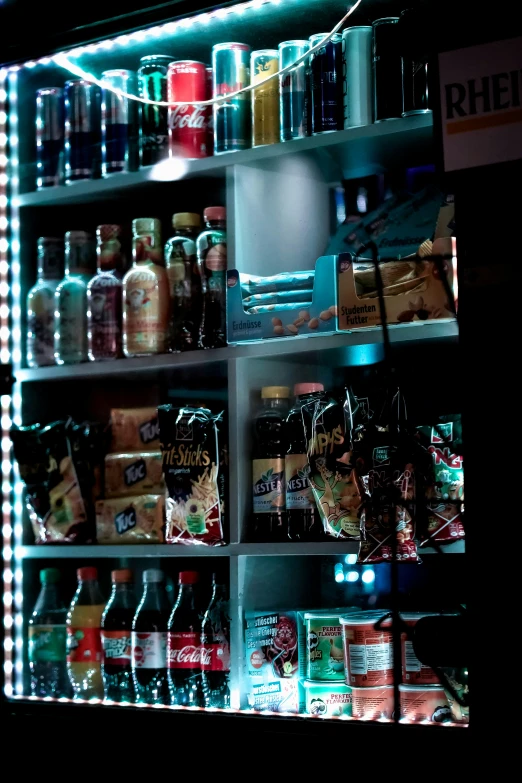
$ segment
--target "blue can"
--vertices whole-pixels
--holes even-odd
[[[60,184],[62,162],[61,157],[63,152],[64,134],[63,92],[61,88],[48,87],[38,90],[36,94],[36,124],[37,162],[37,189]]]
[[[96,85],[84,80],[72,80],[65,83],[65,177],[67,183],[99,176],[101,160],[101,91]]]
[[[307,108],[307,87],[306,74],[307,64],[306,60],[280,77],[280,135],[281,141],[304,137],[308,135],[307,130],[306,112]],[[279,68],[282,69],[292,64],[309,50],[308,41],[300,40],[291,40],[279,43]]]
[[[342,58],[342,36],[335,33],[328,42],[310,55],[311,117],[311,134],[327,133],[342,129],[344,124],[343,111]],[[310,48],[314,48],[328,33],[314,34],[309,38]]]
[[[110,89],[103,87],[102,92],[101,114],[102,120],[102,170],[103,176],[118,172],[137,170],[139,163],[139,136],[138,103],[125,97],[118,95]],[[135,95],[137,90],[137,74],[132,71],[119,69],[102,72],[102,80],[114,89],[128,94]]]

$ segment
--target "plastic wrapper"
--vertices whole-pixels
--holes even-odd
[[[138,496],[107,499],[98,501],[96,505],[96,522],[97,540],[99,544],[155,544],[164,542],[164,519],[165,503],[163,495],[146,494]]]
[[[243,296],[248,297],[253,295],[266,294],[287,291],[293,291],[307,289],[313,289],[315,273],[314,270],[281,273],[273,276],[266,277],[244,274],[240,274],[240,282]]]
[[[161,451],[156,452],[144,452],[117,454],[110,454],[105,457],[105,494],[106,498],[122,497],[145,494],[163,494],[165,486],[162,470],[162,458]]]
[[[116,453],[150,451],[159,451],[159,430],[157,410],[154,406],[144,408],[122,409],[111,409],[112,440],[110,452]]]
[[[277,304],[267,305],[256,305],[247,309],[246,312],[249,314],[260,314],[275,311],[278,313],[285,311],[296,311],[296,305],[306,309],[312,308],[312,301],[305,301],[298,303]]]
[[[181,408],[170,405],[165,405],[158,408],[164,477],[167,489],[166,506],[166,542],[171,543],[209,545],[213,546],[223,544],[224,498],[226,462],[226,451],[219,428],[223,414],[214,415],[206,408],[185,407]]]
[[[255,294],[251,295],[243,299],[243,304],[245,308],[264,305],[278,305],[290,303],[294,303],[311,302],[313,293],[312,289],[298,289],[289,291]]]

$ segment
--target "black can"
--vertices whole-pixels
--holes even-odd
[[[374,121],[377,122],[394,118],[400,118],[403,112],[402,103],[402,59],[400,51],[399,26],[397,17],[378,19],[373,24],[373,72],[374,94]]]
[[[311,115],[311,133],[316,134],[330,132],[342,129],[344,125],[343,96],[342,47],[342,38],[341,34],[335,34],[325,45],[310,55]],[[318,44],[327,34],[323,33],[314,35],[309,38],[310,49]]]
[[[159,106],[148,104],[142,104],[141,113],[141,165],[146,166],[155,164],[167,158],[169,154],[168,123],[168,110],[166,106]],[[167,102],[167,79],[168,65],[172,61],[172,57],[164,55],[150,55],[141,58],[138,73],[138,87],[140,97],[156,101]]]
[[[65,175],[67,184],[72,181],[99,177],[101,172],[101,92],[98,86],[90,82],[82,80],[72,80],[65,83]]]
[[[403,108],[402,117],[426,113],[431,111],[430,94],[428,82],[428,64],[425,62],[416,62],[410,59],[403,58],[402,63]]]
[[[60,184],[61,174],[61,168],[64,140],[63,89],[50,87],[39,89],[36,94],[36,127],[37,157],[37,189]]]

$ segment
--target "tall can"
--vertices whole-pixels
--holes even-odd
[[[345,29],[342,35],[344,128],[364,126],[372,123],[373,119],[372,70],[372,38],[373,32],[371,26],[355,26]]]
[[[102,170],[103,176],[118,172],[138,170],[139,162],[139,107],[137,102],[117,94],[114,90],[133,95],[136,94],[137,84],[136,72],[122,69],[114,69],[102,73],[102,81],[108,84],[112,89],[102,88]]]
[[[169,106],[168,113],[168,119],[170,146],[170,156],[181,156],[191,158],[203,158],[207,156],[207,132],[209,107],[187,104],[176,106]],[[207,81],[206,66],[201,62],[187,60],[170,62],[168,73],[168,102],[187,101],[205,101],[207,97]]]
[[[77,180],[88,179],[99,176],[101,161],[101,92],[98,86],[84,80],[72,80],[65,83],[65,178],[67,183]]]
[[[279,77],[280,97],[280,141],[286,141],[297,138],[302,138],[308,136],[306,115],[307,103],[307,80],[306,76],[307,62],[304,61],[291,70]],[[309,48],[308,40],[291,40],[279,43],[279,68],[282,69],[292,64],[307,52]]]
[[[251,144],[250,109],[250,97],[247,92],[240,95],[225,99],[213,105],[214,137],[214,154],[243,150],[249,148]],[[250,72],[249,68],[250,46],[240,43],[222,43],[214,46],[212,50],[213,85],[213,97],[218,98],[244,88],[250,84]]]
[[[402,58],[402,92],[403,96],[402,115],[403,117],[429,113],[431,112],[430,94],[428,78],[428,62],[416,61],[406,58]]]
[[[60,184],[62,163],[61,158],[63,152],[64,136],[63,89],[50,87],[38,90],[36,94],[36,127],[37,189],[43,188]]]
[[[311,111],[311,130],[313,134],[332,132],[343,128],[342,87],[342,35],[334,34],[328,42],[310,55]],[[313,34],[309,39],[310,48],[314,48],[328,33]]]
[[[374,95],[374,122],[401,117],[402,113],[402,60],[400,52],[400,33],[398,23],[398,17],[390,17],[377,20],[373,23],[373,73]]]
[[[147,104],[141,104],[141,113],[140,160],[142,166],[153,165],[167,158],[169,153],[168,132],[168,110],[166,106],[159,106]],[[167,102],[167,80],[168,66],[173,58],[166,55],[152,55],[141,58],[138,73],[138,92],[140,97],[156,101]]]
[[[271,80],[251,92],[252,111],[252,146],[255,147],[278,143],[280,139],[279,110],[279,83],[277,75],[279,68],[279,56],[277,50],[267,49],[252,52],[250,62],[251,84],[256,84],[273,75]]]
[[[214,154],[214,133],[213,110],[212,104],[207,107],[207,153],[209,157]],[[213,96],[213,69],[207,65],[206,69],[207,81],[207,89],[206,96],[207,100],[211,100]]]

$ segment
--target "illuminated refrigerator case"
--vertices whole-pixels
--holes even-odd
[[[131,31],[0,70],[0,289],[1,297],[3,554],[4,564],[4,695],[10,707],[39,710],[42,699],[32,695],[27,628],[40,587],[39,572],[44,568],[59,568],[64,602],[72,600],[78,567],[96,565],[103,594],[109,598],[111,569],[132,568],[138,591],[145,568],[160,568],[166,575],[169,600],[174,602],[179,571],[198,571],[208,589],[212,572],[228,587],[230,624],[230,707],[211,712],[225,722],[234,715],[253,728],[269,720],[272,730],[315,731],[326,723],[339,733],[380,725],[380,731],[459,733],[468,728],[466,659],[456,641],[466,603],[465,540],[419,548],[420,563],[364,563],[358,560],[359,542],[333,538],[321,541],[251,541],[253,423],[262,386],[317,382],[327,390],[351,385],[356,394],[372,398],[375,368],[386,358],[381,327],[303,336],[253,340],[220,348],[60,366],[29,367],[26,354],[27,295],[36,278],[38,236],[63,236],[68,229],[94,231],[99,223],[121,224],[129,234],[131,219],[150,215],[162,220],[163,243],[172,234],[171,217],[175,212],[201,212],[210,204],[227,208],[228,268],[257,276],[312,269],[349,212],[348,192],[359,194],[359,218],[364,215],[369,176],[392,190],[430,173],[436,155],[431,112],[196,160],[176,159],[166,173],[144,166],[135,171],[37,189],[35,125],[37,89],[63,86],[68,79],[99,77],[113,67],[137,70],[141,56],[155,54],[210,63],[212,45],[229,41],[245,42],[252,50],[274,48],[283,40],[304,39],[333,27],[347,11],[344,2],[253,0]],[[26,491],[11,450],[10,429],[15,426],[64,420],[108,422],[111,409],[164,405],[205,405],[215,412],[225,411],[228,475],[223,546],[184,546],[173,544],[36,544],[25,500]],[[456,366],[458,322],[452,317],[397,323],[389,327],[390,359],[407,400],[410,424],[428,426],[461,409],[455,384],[439,382],[441,369]],[[136,706],[71,699],[69,695],[45,699],[52,710],[136,711]],[[202,706],[140,705],[141,714],[153,707],[173,720],[216,720]],[[359,8],[346,25],[366,25],[388,13],[383,3],[368,3],[364,13]],[[368,623],[370,642],[361,641],[362,620],[339,622],[339,617],[361,610],[378,610]],[[412,615],[441,622],[414,642]],[[343,669],[342,636],[352,640],[351,675]],[[435,675],[418,661],[418,655],[437,669]],[[401,669],[401,645],[406,653],[404,673]],[[438,650],[430,654],[429,639]]]

